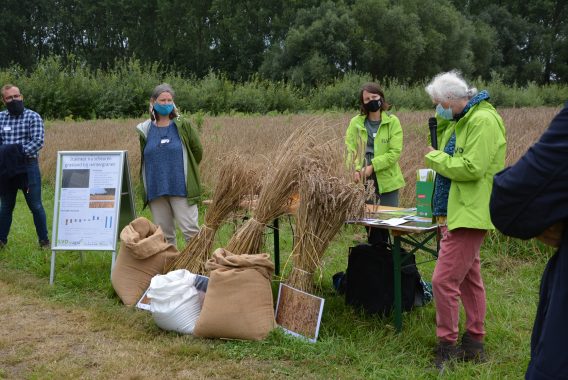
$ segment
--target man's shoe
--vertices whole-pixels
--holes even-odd
[[[42,249],[51,249],[51,244],[49,240],[40,240],[39,243],[39,247]]]
[[[461,342],[458,348],[460,356],[462,357],[464,361],[470,361],[480,363],[485,362],[487,359],[485,354],[483,342],[478,341],[473,338],[469,333],[470,332],[465,332],[462,337]]]
[[[454,360],[461,359],[459,351],[457,346],[455,343],[451,342],[440,341],[435,349],[435,354],[434,365],[439,371],[443,371],[449,362]]]

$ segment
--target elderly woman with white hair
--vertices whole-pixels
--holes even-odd
[[[506,150],[505,126],[502,119],[488,100],[490,95],[485,91],[478,92],[476,88],[471,88],[456,70],[437,75],[425,88],[436,108],[437,130],[439,150],[429,147],[425,157],[426,165],[437,172],[433,197],[433,211],[438,223],[441,237],[439,254],[432,280],[436,311],[436,334],[438,339],[435,364],[441,371],[448,360],[484,361],[485,357],[484,347],[486,303],[486,297],[480,269],[480,248],[487,231],[494,229],[490,216],[489,205],[493,176],[504,167]],[[464,306],[466,316],[465,331],[458,346],[459,298]]]
[[[202,158],[202,148],[198,133],[190,124],[189,120],[180,116],[174,102],[175,93],[171,86],[165,83],[155,87],[149,101],[149,109],[150,119],[138,124],[136,129],[139,134],[141,153],[140,175],[143,186],[143,196],[144,206],[149,205],[154,222],[161,227],[168,242],[176,246],[175,227],[174,220],[177,222],[184,236],[186,243],[199,231],[198,224],[198,211],[197,204],[201,196],[201,189],[198,166]]]

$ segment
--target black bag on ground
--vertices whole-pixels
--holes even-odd
[[[386,244],[361,244],[350,248],[347,271],[341,285],[345,288],[346,303],[357,308],[362,308],[366,313],[385,315],[390,314],[394,306],[394,277],[392,253],[390,246]],[[416,301],[422,301],[423,290],[416,264],[414,255],[407,253],[401,249],[401,260],[402,264],[401,275],[402,310],[407,311],[412,309]]]

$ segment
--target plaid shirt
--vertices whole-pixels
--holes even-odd
[[[18,116],[11,116],[7,110],[0,112],[0,145],[7,144],[22,144],[26,156],[32,158],[37,158],[39,150],[44,146],[44,125],[41,116],[36,112],[26,108],[22,114]]]

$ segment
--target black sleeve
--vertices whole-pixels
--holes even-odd
[[[491,218],[494,225],[505,234],[516,237],[526,239],[540,235],[546,228],[558,222],[568,219],[568,103],[554,118],[548,128],[536,144],[527,151],[516,164],[496,174],[494,178],[493,187],[490,203]]]

